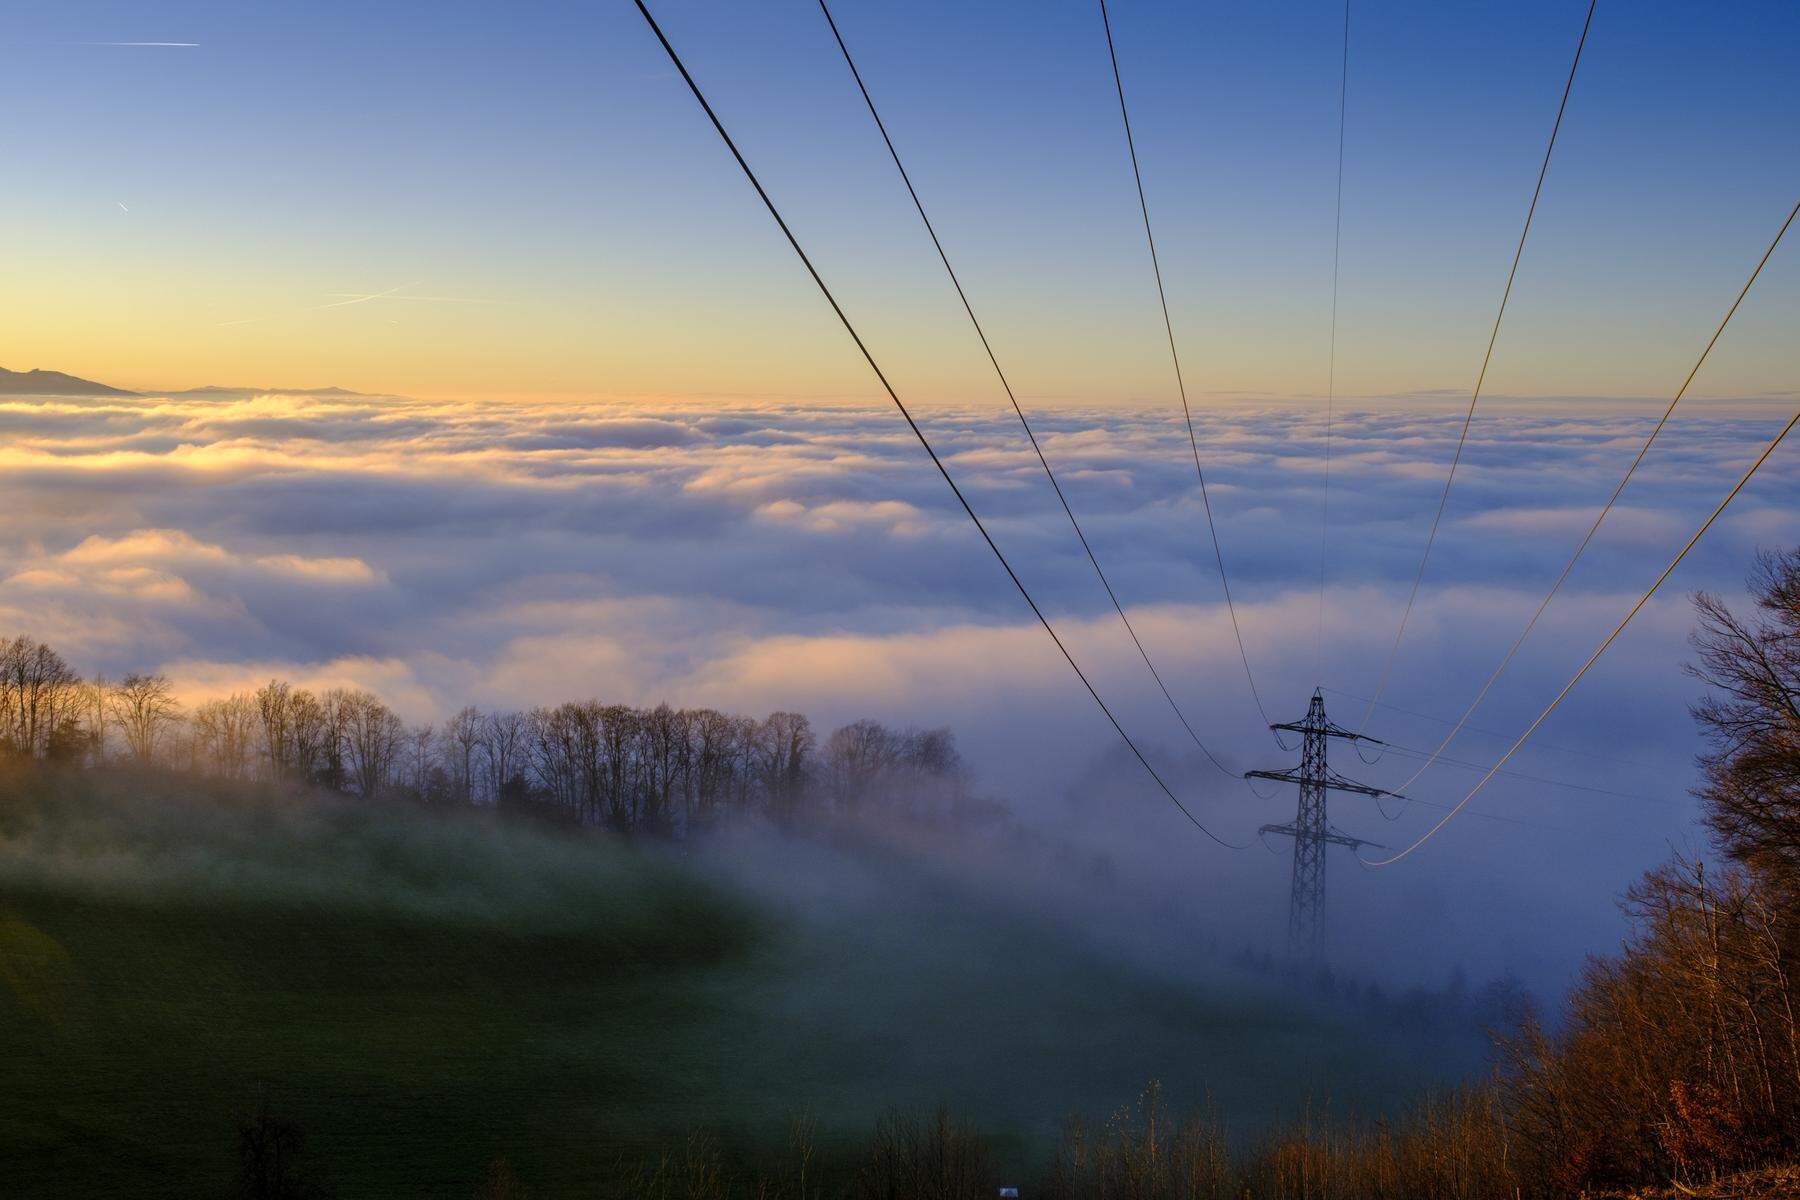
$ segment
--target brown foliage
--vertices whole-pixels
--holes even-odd
[[[1717,596],[1699,595],[1694,674],[1710,687],[1693,711],[1708,742],[1700,800],[1716,846],[1728,860],[1724,870],[1679,857],[1649,873],[1626,894],[1635,932],[1618,958],[1591,961],[1569,1001],[1566,1029],[1555,1038],[1533,1028],[1511,1043],[1507,1099],[1536,1175],[1562,1189],[1636,1185],[1663,1178],[1697,1179],[1789,1157],[1800,1147],[1800,1032],[1794,971],[1800,945],[1800,712],[1800,551],[1760,556],[1750,581],[1758,615],[1741,619]]]
[[[1708,872],[1704,865],[1679,859],[1649,874],[1628,895],[1627,906],[1638,926],[1621,957],[1591,962],[1569,1001],[1566,1029],[1554,1039],[1534,1029],[1513,1041],[1507,1085],[1515,1122],[1540,1174],[1561,1188],[1626,1186],[1662,1178],[1697,1178],[1768,1161],[1794,1149],[1800,1130],[1800,1040],[1791,975],[1796,930],[1790,913],[1773,901],[1767,885],[1743,869]]]

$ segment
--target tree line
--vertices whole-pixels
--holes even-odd
[[[0,641],[0,755],[93,765],[117,760],[170,767],[228,779],[297,783],[370,799],[404,799],[432,805],[494,806],[571,824],[674,835],[696,831],[730,814],[758,813],[785,823],[819,811],[849,812],[874,807],[947,812],[969,802],[969,776],[949,729],[897,730],[862,719],[819,739],[806,715],[780,710],[760,719],[705,708],[635,707],[592,700],[489,713],[467,706],[440,723],[409,724],[376,694],[357,688],[308,689],[278,678],[257,689],[184,707],[163,674],[132,673],[116,681],[81,676],[53,648],[26,635]]]

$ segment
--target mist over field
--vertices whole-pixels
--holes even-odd
[[[454,1194],[500,1158],[558,1192],[605,1184],[624,1162],[702,1129],[751,1160],[804,1116],[827,1149],[855,1142],[887,1111],[948,1104],[978,1114],[1015,1171],[1035,1167],[1069,1115],[1100,1121],[1158,1078],[1173,1096],[1221,1102],[1244,1135],[1327,1100],[1379,1113],[1426,1083],[1475,1071],[1484,1059],[1476,1010],[1380,1009],[1235,959],[1217,933],[1093,855],[979,828],[843,826],[834,835],[793,837],[753,823],[664,850],[501,822],[489,814],[441,813],[129,771],[58,777],[13,770],[0,779],[0,997],[10,1082],[0,1106],[0,1158],[25,1195],[58,1195],[71,1134],[106,1150],[79,1177],[135,1196],[204,1194],[230,1175],[232,1124],[259,1101],[304,1124],[345,1196],[390,1194],[398,1187]]]

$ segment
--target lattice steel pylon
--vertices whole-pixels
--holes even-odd
[[[1327,793],[1334,790],[1377,797],[1396,794],[1352,781],[1330,770],[1327,749],[1330,738],[1384,745],[1380,740],[1338,727],[1326,718],[1321,692],[1314,690],[1304,721],[1272,724],[1270,729],[1298,732],[1303,736],[1301,765],[1297,771],[1247,771],[1244,777],[1296,783],[1300,793],[1295,819],[1290,823],[1262,825],[1260,834],[1275,833],[1293,837],[1294,851],[1289,920],[1289,951],[1292,956],[1317,961],[1322,957],[1324,927],[1325,850],[1331,844],[1355,847],[1375,844],[1337,832],[1330,826],[1327,811]]]

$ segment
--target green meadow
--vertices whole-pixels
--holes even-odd
[[[230,1195],[240,1121],[260,1105],[304,1130],[310,1166],[338,1197],[472,1196],[490,1164],[503,1159],[536,1196],[608,1195],[623,1170],[699,1131],[746,1165],[781,1156],[797,1116],[814,1124],[822,1164],[857,1143],[883,1111],[947,1105],[996,1139],[1005,1166],[1025,1172],[1041,1161],[1069,1113],[1102,1119],[1157,1077],[1174,1103],[1212,1099],[1246,1130],[1314,1103],[1379,1108],[1479,1061],[1472,1038],[1363,1031],[1222,965],[1199,978],[1135,967],[1062,921],[1002,905],[911,854],[765,838],[687,850],[540,829],[469,813],[445,814],[162,776],[17,771],[0,778],[0,1186],[7,1197]]]

